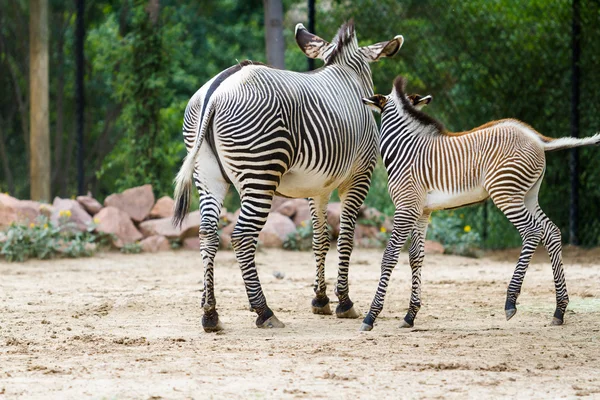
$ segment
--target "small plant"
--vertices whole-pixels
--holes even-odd
[[[139,242],[135,242],[133,243],[129,243],[125,244],[121,247],[120,252],[126,254],[137,254],[141,252],[142,248]]]
[[[92,255],[99,245],[103,245],[110,239],[110,235],[94,233],[95,224],[91,224],[85,232],[74,230],[75,224],[69,221],[72,212],[67,210],[59,212],[59,222],[58,226],[53,225],[46,216],[39,216],[35,223],[25,224],[12,224],[2,235],[0,246],[0,254],[9,262],[17,261],[22,262],[30,258],[47,259],[55,257],[79,257]]]
[[[312,249],[312,243],[313,233],[312,224],[305,221],[303,221],[300,226],[297,227],[296,231],[289,234],[283,243],[283,247],[288,250],[299,251],[307,251]]]
[[[464,218],[464,214],[458,214],[452,211],[437,213],[430,224],[428,231],[428,238],[440,242],[444,247],[445,253],[465,256],[470,257],[479,257],[481,242],[480,235],[473,229],[471,225],[467,224]]]

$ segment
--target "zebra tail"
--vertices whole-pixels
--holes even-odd
[[[210,108],[201,114],[203,114],[200,128],[197,134],[195,144],[191,151],[187,155],[174,181],[175,185],[174,198],[174,214],[172,220],[172,224],[176,227],[181,226],[189,210],[191,202],[191,197],[193,182],[193,175],[197,156],[203,142],[205,134],[208,129],[214,110],[212,101],[206,106]]]
[[[567,137],[549,140],[544,142],[544,151],[552,151],[585,146],[594,145],[600,145],[600,133],[590,137],[582,138]]]

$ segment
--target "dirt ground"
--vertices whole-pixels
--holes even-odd
[[[546,255],[537,254],[527,274],[516,317],[506,322],[503,309],[505,292],[519,251],[492,253],[481,259],[427,255],[423,272],[423,306],[412,329],[398,328],[409,301],[410,280],[407,254],[403,254],[393,276],[384,310],[372,332],[358,332],[361,320],[341,320],[333,316],[318,316],[311,313],[313,270],[312,254],[272,250],[259,252],[257,260],[268,303],[287,327],[279,330],[260,330],[254,327],[255,314],[249,312],[241,275],[232,252],[217,253],[216,284],[218,307],[225,330],[216,334],[205,334],[200,326],[202,266],[197,253],[184,251],[141,255],[102,254],[91,259],[32,261],[22,264],[0,262],[0,398],[113,398],[117,399],[244,398],[487,398],[491,397],[548,398],[587,396],[600,399],[600,250],[567,249],[565,256],[567,282],[571,300],[563,327],[550,326],[555,301],[552,274]],[[350,271],[351,297],[361,312],[366,312],[376,288],[382,251],[356,249]],[[326,274],[331,300],[337,260],[332,248],[328,258]],[[276,279],[274,272],[284,273],[283,279]]]

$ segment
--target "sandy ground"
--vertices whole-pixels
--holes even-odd
[[[313,269],[312,254],[267,250],[259,253],[257,261],[268,302],[286,327],[280,330],[260,330],[254,327],[255,314],[249,312],[240,272],[232,252],[219,252],[216,271],[217,299],[225,331],[206,335],[200,326],[202,265],[196,253],[183,251],[149,255],[103,254],[90,259],[35,261],[19,264],[0,263],[0,398],[133,398],[137,399],[224,398],[487,398],[491,397],[548,398],[587,396],[600,399],[600,252],[569,249],[565,255],[567,280],[571,299],[564,327],[549,326],[555,305],[552,275],[546,256],[537,255],[527,274],[517,314],[510,322],[505,321],[503,308],[505,292],[518,252],[492,253],[480,260],[451,256],[427,256],[424,269],[423,306],[413,329],[398,328],[408,304],[410,285],[407,255],[403,254],[393,277],[385,308],[372,332],[357,332],[361,322],[311,314]],[[357,249],[350,272],[351,297],[362,313],[366,311],[376,288],[381,251]],[[335,254],[330,252],[326,274],[331,298],[336,270]],[[275,279],[274,270],[285,274],[284,279]]]

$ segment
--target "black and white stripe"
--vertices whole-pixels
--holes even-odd
[[[537,246],[541,240],[550,255],[556,291],[556,308],[552,324],[563,324],[568,298],[562,263],[560,231],[542,211],[538,203],[538,194],[545,169],[545,151],[600,143],[600,135],[584,139],[570,138],[554,139],[542,136],[529,126],[519,121],[510,119],[491,122],[471,131],[457,134],[447,132],[440,123],[415,108],[404,92],[405,81],[399,77],[395,81],[393,93],[388,96],[376,95],[363,101],[382,113],[381,152],[389,177],[389,192],[396,207],[393,231],[383,256],[380,281],[369,312],[362,323],[361,330],[370,330],[383,307],[383,303],[391,273],[397,262],[400,250],[411,233],[412,239],[409,256],[412,273],[412,292],[408,311],[403,322],[403,327],[412,327],[420,305],[421,268],[424,256],[424,240],[430,214],[436,210],[453,208],[483,201],[489,197],[519,231],[523,241],[523,248],[508,288],[505,309],[507,320],[516,314],[516,303],[528,265]]]
[[[202,87],[191,99],[185,112],[183,134],[189,153],[176,179],[175,199],[176,203],[175,223],[180,223],[188,211],[191,194],[192,179],[200,194],[200,207],[202,222],[200,233],[201,249],[205,271],[204,311],[203,326],[207,331],[220,329],[214,294],[213,263],[218,244],[217,223],[224,196],[230,183],[238,190],[241,200],[241,213],[232,235],[232,245],[240,265],[251,307],[259,315],[256,324],[260,327],[278,327],[283,325],[273,314],[262,291],[254,261],[258,235],[265,224],[274,194],[290,197],[309,197],[314,230],[313,247],[316,263],[315,298],[312,305],[314,313],[331,313],[324,278],[324,262],[329,243],[326,221],[326,205],[333,190],[338,188],[342,206],[340,233],[338,241],[339,263],[338,279],[335,291],[341,301],[335,313],[340,317],[359,317],[348,295],[348,269],[357,214],[367,194],[378,151],[379,135],[373,116],[360,102],[361,97],[372,95],[372,81],[369,62],[395,54],[402,44],[402,37],[360,48],[357,43],[352,22],[341,27],[332,44],[311,34],[300,24],[296,27],[296,40],[307,56],[325,60],[325,67],[310,73],[298,73],[245,62],[223,72]]]

